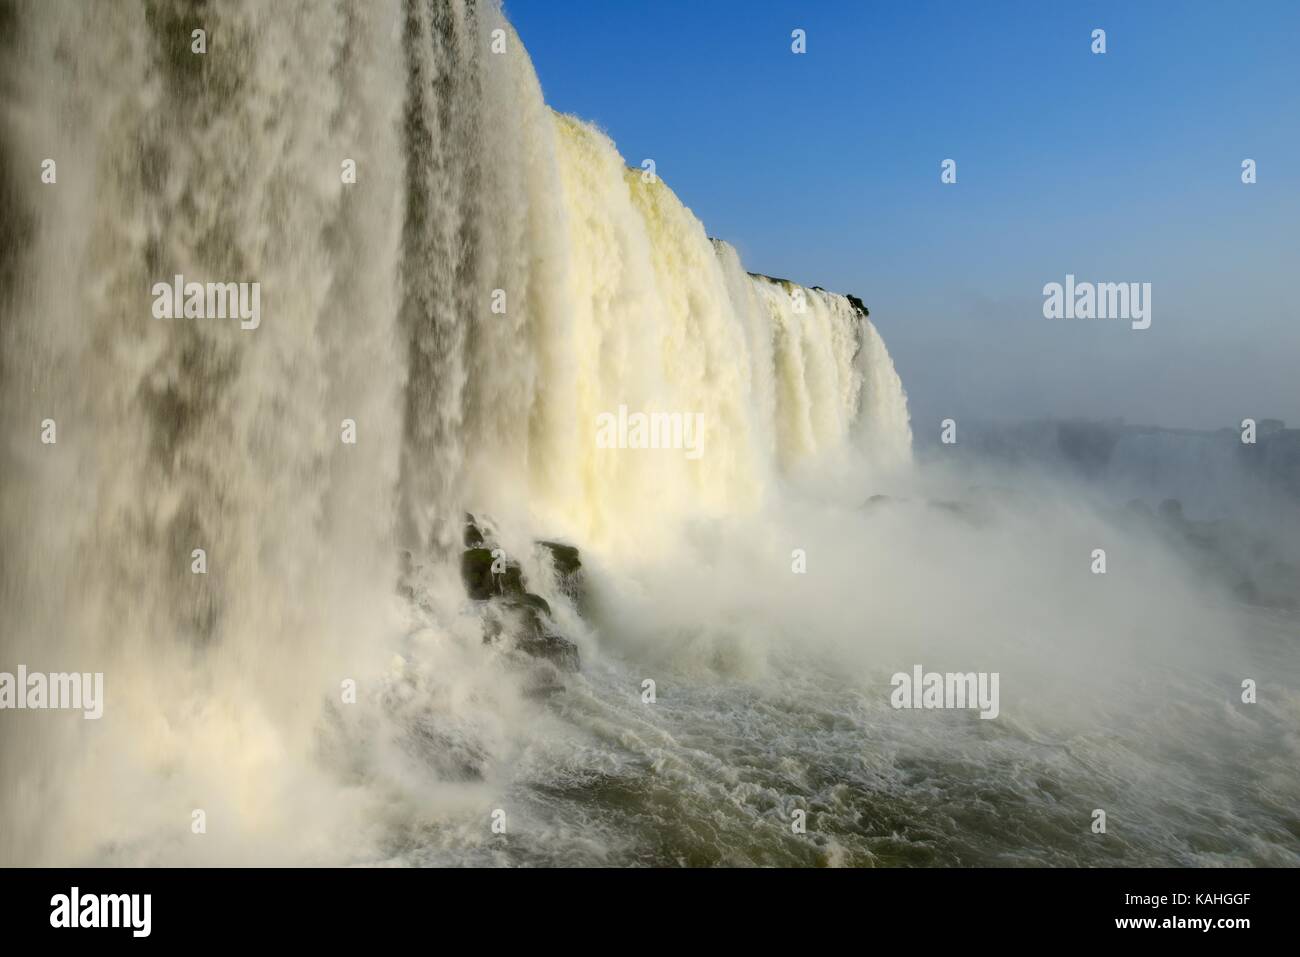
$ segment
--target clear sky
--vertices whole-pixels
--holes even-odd
[[[780,0],[506,0],[506,9],[531,55],[550,106],[594,122],[609,133],[631,166],[651,156],[660,175],[715,235],[736,245],[748,269],[861,296],[889,345],[910,396],[918,430],[947,415],[1020,418],[1079,415],[1176,426],[1215,427],[1272,415],[1300,427],[1300,84],[1300,3],[1114,2],[784,2]],[[1043,318],[1043,284],[1063,281],[1069,272],[1083,282],[1152,282],[1152,328],[1133,332],[1127,323]],[[940,165],[947,157],[957,161],[957,184],[941,184]],[[1241,162],[1257,161],[1258,183],[1242,185]],[[1107,53],[1091,53],[1093,28],[1106,30]],[[791,53],[793,29],[806,30],[807,53]]]

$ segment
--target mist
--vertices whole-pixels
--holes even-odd
[[[1044,320],[1036,288],[1089,266],[1053,257],[1037,285],[945,313],[916,272],[843,272],[845,256],[776,269],[595,123],[548,102],[523,42],[495,2],[384,3],[208,6],[213,44],[195,53],[186,4],[19,4],[4,46],[3,197],[12,227],[0,272],[0,596],[0,670],[104,675],[96,721],[68,708],[6,709],[0,717],[0,863],[7,865],[717,866],[1298,865],[1296,445],[1276,356],[1232,397],[1216,386],[1247,381],[1243,365],[1166,365],[1189,308],[1155,271],[1116,278],[1154,283],[1152,326]],[[249,282],[257,321],[151,308],[151,290],[177,276],[209,288]],[[896,677],[960,675],[998,694],[989,709],[942,696],[897,704]],[[1152,424],[1219,423],[1226,434],[1142,429]],[[632,420],[683,425],[637,438]],[[750,204],[778,221],[789,213],[758,196]],[[52,152],[58,176],[35,178]]]

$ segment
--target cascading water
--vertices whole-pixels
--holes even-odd
[[[391,536],[404,354],[396,337],[401,206],[400,67],[391,56],[391,19],[310,3],[291,11],[214,3],[196,24],[188,3],[18,5],[6,71],[6,177],[21,237],[7,236],[14,279],[4,289],[5,636],[14,657],[103,672],[118,714],[99,728],[61,727],[21,713],[5,725],[6,860],[93,855],[119,839],[126,814],[171,816],[149,777],[172,772],[189,788],[230,776],[252,781],[310,735],[319,711],[284,691],[287,674],[307,687],[332,679],[364,611],[390,594],[396,569]],[[268,321],[252,332],[224,320],[153,320],[149,289],[176,274],[205,280],[261,282]],[[341,447],[337,424],[345,415],[366,424],[365,445]],[[365,186],[347,193],[337,171],[345,155],[366,170]],[[56,161],[57,182],[30,188],[26,170]],[[32,425],[48,418],[58,425],[56,444],[31,443]],[[191,30],[203,26],[212,40],[205,55],[191,53]],[[62,832],[32,822],[67,818],[86,827]],[[207,553],[208,574],[190,573],[195,548]],[[84,803],[102,806],[106,820],[89,825]],[[65,748],[52,746],[45,734],[71,734]]]
[[[0,863],[539,862],[762,863],[971,862],[985,846],[926,821],[952,781],[976,782],[979,800],[1015,809],[1054,851],[1027,844],[1007,851],[1017,860],[1112,859],[1061,823],[1096,799],[1086,792],[1045,807],[1020,768],[1072,783],[1095,778],[1039,741],[1048,726],[1074,734],[1072,719],[1042,705],[1059,686],[1048,667],[1091,649],[1095,629],[1064,626],[1061,647],[1038,653],[975,617],[997,599],[1005,541],[1042,538],[1044,520],[1007,518],[1014,530],[988,540],[926,512],[864,513],[866,490],[917,495],[905,394],[880,336],[850,298],[747,273],[662,183],[628,168],[604,134],[547,108],[525,51],[494,2],[451,1],[69,4],[25,0],[4,8],[0,381],[3,460],[0,666],[105,673],[104,718],[31,711],[0,714]],[[490,643],[459,579],[463,511],[487,515],[585,661],[558,696],[538,700],[526,668]],[[928,652],[970,668],[1002,651],[1043,682],[1003,732],[888,723],[878,677]],[[1029,620],[1085,608],[1119,647],[1133,625],[1134,589],[1060,589],[1056,554],[1020,572]],[[149,290],[179,274],[189,282],[260,282],[263,318],[255,330],[224,319],[153,319]],[[599,447],[596,422],[620,409],[700,416],[702,451]],[[598,607],[585,616],[529,549],[554,536],[580,545]],[[1105,784],[1116,807],[1132,802],[1140,838],[1175,860],[1214,852],[1191,838],[1161,846],[1159,816],[1119,775]],[[784,815],[797,804],[813,806],[821,827],[805,841],[792,839]],[[1224,621],[1203,611],[1181,623],[1188,648]],[[1255,858],[1289,862],[1295,855],[1266,827]],[[1072,546],[1093,532],[1072,515],[1053,526]],[[1252,791],[1240,800],[1272,822],[1271,798]],[[647,671],[659,679],[659,710],[643,706]],[[511,820],[508,844],[488,827],[499,809]],[[1193,604],[1174,573],[1151,577]],[[805,552],[810,574],[791,575],[791,554]],[[1103,745],[1074,738],[1087,765]],[[57,181],[39,182],[44,159],[57,161]],[[1136,727],[1127,706],[1115,706],[1118,727]],[[1275,741],[1259,760],[1286,761]],[[1140,738],[1125,757],[1158,747]]]
[[[220,778],[246,781],[243,801],[269,809],[281,762],[312,749],[323,695],[381,632],[397,575],[397,546],[443,554],[464,508],[486,509],[595,546],[643,544],[668,519],[755,504],[778,467],[845,441],[856,417],[863,384],[890,391],[897,449],[908,447],[902,391],[883,348],[861,350],[870,326],[842,297],[810,290],[805,316],[772,284],[746,276],[663,184],[643,184],[599,132],[547,109],[524,50],[492,3],[205,5],[161,1],[137,5],[18,3],[7,43],[5,316],[4,331],[5,512],[4,617],[7,656],[106,673],[111,705],[101,730],[5,715],[4,780],[5,860],[84,859],[127,839],[115,818],[68,833],[32,826],[36,818],[86,821],[78,802],[184,816],[157,803],[156,775],[166,766],[193,792]],[[679,456],[599,454],[593,438],[597,414],[623,405],[703,413],[709,452],[695,463]],[[201,281],[260,282],[265,320],[253,331],[216,319],[153,319],[148,291],[177,274]],[[56,182],[32,185],[46,157],[56,160]],[[341,420],[356,422],[357,445],[339,442]],[[44,419],[56,421],[56,444],[38,442]],[[207,574],[192,574],[192,551],[206,552]],[[494,30],[507,30],[504,54],[490,53]],[[194,29],[205,30],[206,51],[192,51]],[[356,164],[355,184],[339,175],[346,160]]]

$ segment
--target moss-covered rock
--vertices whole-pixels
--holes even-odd
[[[518,563],[504,557],[500,550],[483,547],[477,547],[464,550],[461,565],[462,576],[468,596],[475,600],[486,600],[499,596],[518,596],[525,592],[522,570]]]
[[[578,670],[579,658],[577,646],[554,628],[551,605],[541,596],[528,590],[521,566],[495,545],[490,527],[466,513],[464,539],[466,548],[462,555],[461,572],[467,595],[473,600],[490,603],[484,612],[484,642],[493,642],[507,632],[515,636],[515,646],[527,654],[551,661],[559,668]],[[573,598],[580,593],[579,585],[581,561],[576,547],[553,542],[542,542],[554,565],[561,588]]]

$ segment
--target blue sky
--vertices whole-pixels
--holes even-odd
[[[895,356],[921,429],[948,415],[1030,418],[1047,415],[1119,416],[1133,422],[1208,428],[1273,415],[1300,427],[1300,307],[1293,286],[1300,258],[1300,3],[1113,3],[803,2],[506,0],[506,10],[529,50],[549,105],[594,122],[609,133],[630,165],[652,156],[658,173],[715,235],[736,245],[748,269],[861,295]],[[1152,282],[1153,327],[1140,333],[1120,322],[1050,321],[1042,318],[1042,286],[1070,273],[1082,280]],[[957,160],[958,183],[940,184],[940,163]],[[1240,183],[1244,158],[1257,160],[1259,183]],[[1106,29],[1106,54],[1090,52],[1092,29]],[[807,54],[792,54],[790,33],[806,30]]]

